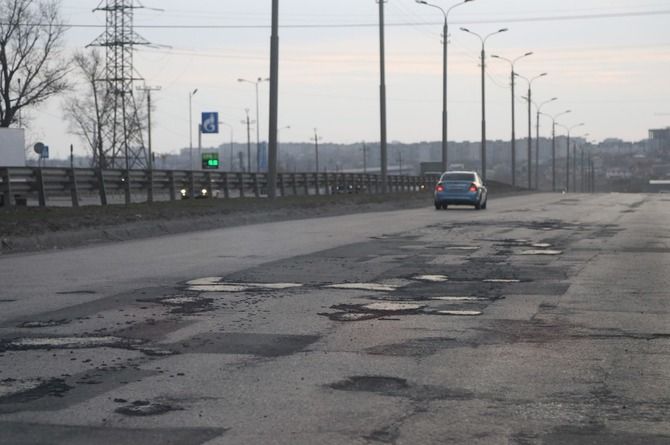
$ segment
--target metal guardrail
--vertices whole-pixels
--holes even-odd
[[[200,195],[202,190],[206,191],[206,196],[224,198],[263,197],[267,186],[267,175],[262,173],[148,170],[111,170],[68,168],[0,167],[0,205],[10,206],[35,204],[41,207],[60,205],[76,207],[83,204],[104,205],[115,203],[149,202],[181,199],[183,189],[189,197]],[[381,175],[338,173],[278,173],[277,178],[277,192],[280,197],[303,195],[324,195],[346,193],[382,193]],[[387,191],[392,193],[420,191],[433,186],[436,176],[387,176]]]

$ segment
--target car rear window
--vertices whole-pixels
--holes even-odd
[[[475,180],[475,175],[470,173],[447,173],[443,175],[442,180],[445,181],[467,181],[474,182]]]

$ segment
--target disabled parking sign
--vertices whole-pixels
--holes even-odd
[[[218,112],[203,112],[201,122],[201,130],[202,134],[219,134],[219,116]]]

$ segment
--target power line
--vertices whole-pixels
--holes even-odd
[[[621,13],[609,13],[593,14],[515,18],[484,19],[452,22],[454,24],[475,24],[508,23],[537,22],[580,20],[601,19],[666,15],[670,14],[670,9],[662,10]],[[138,29],[254,29],[270,29],[269,25],[174,25],[134,25]],[[340,28],[375,28],[379,25],[375,23],[353,23],[327,24],[292,24],[282,25],[281,28],[288,29]],[[21,26],[42,27],[87,28],[105,28],[105,25],[97,24],[66,24],[58,25],[42,23],[22,23]],[[435,26],[440,25],[440,22],[422,22],[415,22],[386,23],[386,27],[402,27]],[[7,23],[1,24],[8,27]]]

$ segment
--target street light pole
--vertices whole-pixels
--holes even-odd
[[[532,97],[532,83],[537,79],[547,76],[546,72],[529,79],[517,73],[515,75],[525,80],[528,84],[528,91],[526,99],[528,103],[528,144],[527,148],[528,166],[528,190],[532,190],[532,114],[531,105],[533,104]]]
[[[448,69],[448,17],[451,10],[466,3],[473,1],[474,0],[465,0],[452,6],[445,11],[442,7],[427,2],[423,0],[416,0],[416,3],[421,4],[438,9],[442,12],[444,18],[443,31],[443,99],[442,122],[442,171],[447,171],[448,167],[448,104],[447,100],[448,84]]]
[[[570,152],[571,132],[573,129],[585,125],[584,123],[580,123],[569,127],[559,124],[556,124],[567,131],[566,159],[566,179],[565,186],[566,192],[570,192]]]
[[[480,39],[482,45],[481,50],[481,87],[482,95],[481,93],[482,109],[482,120],[481,125],[482,129],[481,153],[481,168],[482,178],[485,182],[487,178],[486,173],[486,117],[485,84],[485,42],[493,35],[508,31],[508,28],[503,28],[484,37],[483,37],[478,34],[473,32],[466,28],[461,28],[462,31],[475,35]]]
[[[535,186],[538,191],[539,189],[539,153],[540,141],[539,130],[540,120],[541,110],[543,106],[559,99],[556,96],[551,99],[543,102],[538,105],[533,102],[535,106],[537,111],[536,118],[536,134],[535,167]]]
[[[245,83],[249,83],[255,85],[256,111],[256,149],[257,147],[256,156],[256,171],[260,173],[260,156],[261,152],[260,147],[260,138],[259,99],[259,87],[260,83],[266,81],[271,80],[267,78],[264,79],[259,77],[256,81],[253,81],[241,78],[238,79],[238,82]]]
[[[193,150],[192,129],[193,128],[192,121],[192,99],[194,95],[198,92],[197,88],[190,92],[189,93],[189,151],[190,165],[189,170],[193,170]]]
[[[247,129],[247,173],[251,172],[251,140],[250,127],[253,123],[257,124],[257,122],[250,120],[249,115],[249,109],[245,109],[246,115],[246,119],[241,122],[246,125]],[[244,171],[243,167],[241,171]]]
[[[514,68],[515,63],[522,58],[532,55],[534,52],[528,52],[514,59],[509,59],[496,55],[492,55],[491,57],[506,61],[510,64],[511,68],[511,118],[512,122],[511,137],[511,169],[512,185],[516,187],[516,144],[515,121],[515,80],[516,74]]]
[[[386,111],[386,87],[385,64],[385,48],[384,25],[384,4],[386,0],[376,0],[379,5],[380,58],[380,155],[381,171],[382,193],[386,193],[388,188],[388,183],[387,176],[388,172],[387,159],[387,134]]]
[[[319,171],[319,147],[318,143],[322,138],[318,136],[318,129],[314,127],[314,138],[312,139],[315,143],[315,160],[316,172],[318,175]]]
[[[269,110],[268,167],[268,198],[275,199],[277,195],[277,177],[278,145],[279,97],[279,9],[279,0],[272,0],[272,8],[270,62],[270,87]]]
[[[557,124],[556,119],[560,116],[566,114],[571,113],[571,109],[557,114],[553,116],[545,113],[539,113],[548,117],[552,120],[552,191],[555,192],[556,190],[556,157],[555,134],[555,128]]]

